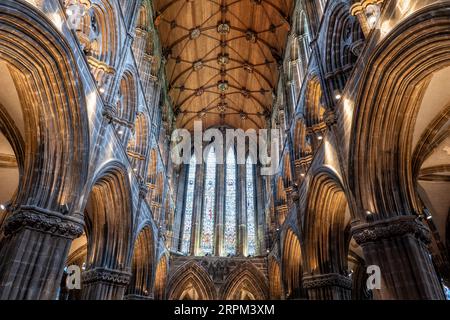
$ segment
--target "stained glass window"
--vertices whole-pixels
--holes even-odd
[[[187,184],[186,196],[185,205],[184,220],[184,224],[182,242],[182,252],[188,254],[190,249],[190,242],[192,226],[193,203],[194,197],[194,193],[196,173],[196,160],[195,156],[192,156],[189,164],[189,168]]]
[[[255,203],[254,180],[254,176],[253,165],[250,157],[248,157],[246,165],[246,188],[247,202],[246,206],[247,212],[247,231],[248,237],[247,241],[248,249],[248,255],[256,255],[256,234]]]
[[[214,148],[210,149],[206,162],[206,168],[204,198],[204,209],[202,222],[201,251],[205,254],[213,254],[214,238],[214,232],[215,210],[215,198],[216,176],[216,154]]]
[[[236,254],[236,233],[237,225],[236,202],[236,163],[235,156],[233,148],[230,148],[227,154],[226,163],[226,189],[225,193],[226,197],[225,208],[225,227],[224,238],[225,254]]]

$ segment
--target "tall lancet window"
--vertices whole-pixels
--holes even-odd
[[[201,243],[201,250],[203,254],[212,254],[214,246],[214,232],[215,210],[215,206],[216,174],[216,154],[214,148],[211,148],[208,155],[206,162],[205,188],[204,193],[204,209],[202,222]]]
[[[247,202],[246,206],[247,212],[247,231],[248,237],[247,241],[248,249],[248,255],[255,255],[257,246],[256,243],[256,233],[255,200],[255,190],[254,169],[250,155],[247,159],[246,168],[246,188]]]
[[[227,154],[226,163],[226,184],[225,197],[226,195],[225,204],[225,227],[224,238],[225,254],[236,254],[236,232],[237,228],[236,197],[236,162],[234,150],[233,148],[230,148]]]
[[[182,240],[182,253],[188,254],[190,250],[190,245],[192,226],[193,205],[195,185],[196,173],[196,160],[195,156],[196,155],[192,156],[189,164],[189,168],[187,184],[186,193],[185,207],[184,216],[184,224]]]

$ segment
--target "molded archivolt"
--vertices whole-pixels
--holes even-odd
[[[167,287],[167,298],[170,300],[215,300],[217,296],[216,290],[210,277],[206,271],[194,261],[189,261],[179,268],[170,278]]]
[[[132,230],[132,213],[131,192],[126,172],[119,164],[112,163],[102,170],[92,189],[86,209],[85,217],[86,227],[85,227],[88,240],[88,247],[87,268],[94,268],[98,267],[116,270],[124,270],[130,263],[132,251],[132,242],[131,238]]]
[[[327,26],[327,32],[324,40],[325,46],[324,50],[325,54],[325,67],[326,77],[331,90],[342,90],[345,86],[346,82],[350,75],[357,58],[353,47],[364,38],[359,23],[355,17],[350,14],[350,10],[349,1],[336,0],[329,3],[332,8],[327,9],[328,15],[322,23]]]
[[[302,288],[301,280],[303,272],[302,271],[302,254],[300,242],[296,234],[289,228],[285,234],[283,245],[282,258],[282,276],[285,287],[286,299],[291,299],[300,298],[302,295]]]
[[[268,284],[269,282],[269,298],[273,300],[280,300],[283,296],[283,288],[282,284],[281,275],[280,265],[278,261],[273,257],[272,256],[269,260],[268,265],[269,279]]]
[[[418,213],[422,212],[422,205],[417,196],[414,169],[412,165],[412,136],[420,104],[415,102],[420,101],[426,87],[425,84],[434,72],[450,65],[450,23],[448,18],[450,11],[447,3],[437,3],[415,13],[389,33],[378,46],[361,77],[363,79],[355,103],[356,107],[351,130],[352,142],[350,148],[348,168],[353,168],[349,173],[351,190],[354,190],[360,214],[368,210],[375,213],[374,218],[379,219]],[[364,221],[367,217],[361,216]]]
[[[311,184],[308,195],[305,216],[305,226],[304,230],[305,238],[304,247],[305,261],[305,272],[311,275],[317,275],[335,273],[345,275],[347,271],[347,262],[349,242],[349,237],[346,222],[346,214],[348,207],[346,196],[341,183],[329,170],[322,170],[317,172]]]
[[[67,204],[72,210],[86,181],[88,169],[89,147],[88,117],[81,82],[71,50],[61,35],[47,19],[47,18],[27,3],[8,0],[0,2],[0,61],[6,62],[16,85],[22,105],[27,107],[23,109],[25,135],[25,146],[23,151],[16,150],[22,168],[19,191],[14,203],[21,205],[31,205],[56,211],[60,210],[60,205]]]
[[[157,266],[155,274],[154,289],[154,300],[164,300],[165,298],[166,288],[168,273],[168,268],[169,268],[166,255],[165,257],[164,255],[160,260]]]
[[[220,298],[223,300],[267,300],[269,296],[269,289],[266,277],[250,262],[245,262],[237,267],[228,277],[220,292]]]
[[[155,250],[154,244],[156,243],[150,226],[146,226],[139,234],[134,246],[131,271],[132,274],[129,286],[126,294],[129,299],[135,299],[133,298],[142,299],[149,298],[152,291],[153,274],[154,270]]]

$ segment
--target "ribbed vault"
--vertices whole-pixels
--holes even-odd
[[[167,77],[170,84],[170,95],[174,103],[175,113],[177,117],[177,126],[192,129],[194,120],[202,120],[205,127],[228,125],[245,129],[265,127],[265,119],[269,116],[279,73],[277,67],[281,62],[286,39],[290,26],[289,21],[294,2],[290,0],[165,0],[156,0],[155,5],[158,14],[156,21],[163,43]]]

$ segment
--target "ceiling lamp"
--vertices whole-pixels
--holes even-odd
[[[246,113],[242,111],[241,110],[240,115],[241,120],[246,120],[248,117],[247,113]]]

